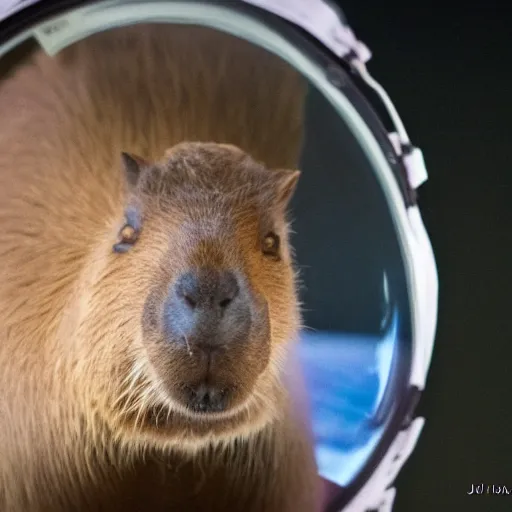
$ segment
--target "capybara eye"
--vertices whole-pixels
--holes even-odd
[[[267,234],[264,238],[263,243],[263,254],[270,256],[275,257],[279,256],[280,240],[277,234],[271,232]]]
[[[118,238],[118,242],[113,246],[114,252],[122,253],[127,251],[130,247],[134,245],[137,240],[138,236],[138,232],[134,227],[129,224],[125,224],[119,232]]]

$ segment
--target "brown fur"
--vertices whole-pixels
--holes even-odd
[[[310,512],[317,502],[315,468],[307,429],[283,381],[286,348],[296,335],[300,321],[285,215],[292,179],[288,169],[296,168],[302,136],[303,79],[278,59],[246,43],[207,29],[141,25],[96,35],[65,50],[54,59],[38,52],[0,85],[0,241],[0,508],[3,512],[116,511],[221,511]],[[172,398],[182,380],[193,378],[195,368],[186,354],[178,353],[162,343],[158,320],[164,289],[182,269],[200,265],[236,268],[246,276],[254,300],[261,305],[261,324],[248,348],[228,352],[218,375],[239,387],[230,411],[210,420],[189,414]],[[135,206],[143,217],[141,235],[130,252],[118,255],[112,251],[127,208]],[[130,151],[149,162],[135,189],[129,187],[121,169],[120,151]],[[268,229],[276,230],[284,241],[280,261],[262,259],[257,240]]]

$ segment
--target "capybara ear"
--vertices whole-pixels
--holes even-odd
[[[127,180],[130,186],[135,187],[137,184],[140,176],[141,170],[145,167],[147,167],[151,164],[146,160],[139,156],[125,152],[121,153],[122,166]]]
[[[273,171],[276,177],[277,194],[276,192],[276,203],[278,207],[285,209],[288,205],[294,194],[302,171],[296,170],[283,170],[281,169]]]

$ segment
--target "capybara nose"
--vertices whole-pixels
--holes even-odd
[[[205,268],[199,268],[180,275],[171,287],[165,307],[165,327],[169,341],[187,346],[190,352],[195,347],[207,352],[220,347],[227,348],[236,341],[243,342],[248,336],[251,319],[250,299],[246,289],[233,271]]]
[[[238,282],[234,273],[228,270],[202,269],[198,269],[200,270],[187,272],[179,277],[175,285],[176,293],[185,306],[184,311],[202,310],[206,312],[221,314],[231,303],[237,296],[239,292],[239,287]]]

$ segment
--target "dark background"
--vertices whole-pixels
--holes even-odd
[[[426,391],[418,411],[428,419],[417,447],[398,479],[395,512],[493,511],[512,510],[512,374],[511,283],[512,246],[511,211],[512,163],[510,125],[512,121],[512,15],[503,3],[483,2],[434,5],[414,2],[357,2],[353,0],[339,2],[358,38],[365,42],[374,53],[368,69],[386,89],[397,107],[412,140],[424,152],[430,179],[419,191],[420,207],[436,254],[440,283],[438,334]],[[471,485],[481,483],[506,485],[511,492],[509,496],[467,496]]]

